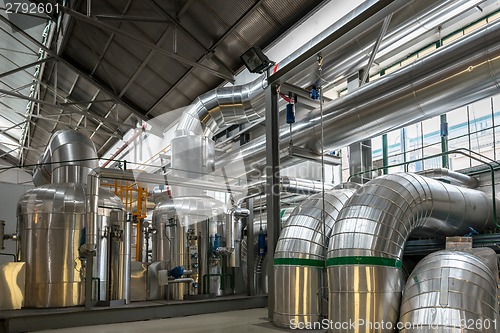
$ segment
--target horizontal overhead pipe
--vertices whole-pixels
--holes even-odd
[[[437,180],[413,174],[393,174],[379,177],[367,183],[355,193],[341,211],[334,225],[328,249],[327,264],[329,284],[330,301],[329,320],[336,322],[364,322],[362,327],[339,330],[334,332],[352,332],[369,331],[369,323],[390,323],[395,327],[398,317],[403,282],[402,260],[405,243],[410,236],[432,237],[462,235],[475,230],[480,232],[495,227],[494,218],[499,212],[493,211],[493,200],[500,204],[499,200],[486,193],[441,182]],[[387,327],[376,332],[394,332]]]
[[[280,186],[279,191],[281,192],[304,195],[309,195],[322,192],[323,190],[328,191],[334,190],[334,185],[311,180],[292,177],[282,176],[280,179]],[[267,184],[265,179],[248,185],[246,194],[235,195],[235,201],[237,206],[247,199],[266,194],[265,193]]]
[[[323,109],[324,139],[324,147],[328,150],[334,150],[362,140],[436,116],[500,92],[500,21],[497,20],[428,55],[401,69],[364,86],[349,94],[324,105]],[[288,145],[291,134],[295,145],[304,146],[319,152],[322,145],[321,127],[322,121],[317,108],[301,121],[294,124],[290,132],[289,125],[280,129],[281,149],[285,149]],[[243,159],[247,165],[254,167],[265,163],[265,138],[261,137],[243,146],[238,150],[224,154],[216,160],[216,169],[236,160]]]
[[[438,179],[442,179],[458,185],[463,186],[469,188],[477,188],[479,185],[479,180],[473,177],[457,172],[444,168],[436,168],[422,171],[417,173],[417,174],[431,178]]]
[[[307,52],[326,43],[326,41],[333,42],[341,38],[347,38],[348,42],[343,44],[342,48],[335,47],[333,51],[328,54],[322,54],[325,59],[329,56],[336,62],[331,66],[325,66],[324,78],[327,79],[347,74],[365,65],[369,58],[369,51],[373,46],[379,32],[378,23],[390,14],[395,13],[382,44],[378,54],[395,53],[395,49],[426,33],[433,32],[442,21],[442,16],[451,17],[458,15],[484,1],[485,0],[437,1],[426,0],[412,1],[387,1],[383,3],[379,1],[369,0],[357,7],[280,62],[275,69],[277,75],[282,69],[298,60]],[[254,81],[240,86],[223,87],[212,90],[198,97],[185,111],[181,117],[177,130],[176,136],[196,133],[211,137],[230,125],[252,122],[263,117],[264,109],[264,90],[267,86],[267,81],[265,77],[260,77]],[[363,15],[367,16],[362,24],[370,25],[368,29],[360,24],[347,31],[341,32],[348,24],[352,24]],[[310,86],[311,81],[301,83]]]

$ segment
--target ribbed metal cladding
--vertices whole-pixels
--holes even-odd
[[[497,282],[493,272],[489,268],[479,257],[463,252],[446,250],[433,253],[429,255],[420,262],[410,276],[405,287],[402,299],[399,324],[401,328],[400,333],[463,332],[473,332],[494,333],[499,331],[499,321],[497,297]]]
[[[396,324],[398,318],[403,278],[401,263],[405,243],[410,234],[424,236],[462,235],[469,232],[471,227],[480,232],[494,225],[492,197],[486,193],[443,183],[436,180],[413,174],[393,174],[376,178],[358,189],[341,211],[334,225],[327,255],[327,265],[329,284],[329,319],[334,323],[348,323],[352,321],[363,324],[354,328],[347,326],[334,332],[394,332],[387,327],[375,330],[369,325],[382,322]]]
[[[281,233],[276,247],[274,260],[275,280],[275,305],[273,317],[273,323],[278,326],[287,327],[299,322],[306,323],[318,322],[322,314],[320,304],[323,293],[325,250],[325,232],[327,239],[331,232],[333,224],[342,207],[355,190],[345,189],[343,190],[334,190],[325,194],[324,209],[325,222],[323,224],[323,202],[321,193],[312,196],[296,207],[288,219]]]

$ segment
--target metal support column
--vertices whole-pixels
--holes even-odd
[[[372,162],[372,156],[371,139],[361,141],[349,145],[349,162],[350,174],[352,175],[369,170],[373,169]],[[348,92],[351,93],[361,86],[361,77],[364,76],[364,71],[362,70],[355,74],[354,74],[347,79]],[[352,182],[363,184],[370,180],[372,177],[371,173],[366,173],[352,178]],[[367,77],[363,79],[367,80]]]
[[[267,188],[266,190],[268,245],[268,318],[272,319],[274,307],[274,269],[273,265],[274,259],[274,251],[279,236],[280,224],[280,193],[279,188],[280,184],[279,155],[279,118],[277,86],[273,84],[266,88],[265,94],[266,116],[265,120],[266,130],[266,168]]]
[[[249,198],[246,202],[246,208],[250,211],[250,215],[247,218],[247,278],[248,286],[247,284],[248,295],[251,296],[255,295],[255,277],[254,273],[255,269],[254,265],[255,261],[255,252],[256,252],[254,247],[255,243],[254,224],[254,209],[253,198]]]
[[[388,151],[388,139],[387,134],[383,134],[382,137],[382,149],[383,165],[384,169],[383,170],[383,174],[388,174]]]
[[[440,116],[441,136],[441,147],[442,153],[446,153],[449,149],[448,148],[448,129],[447,116],[448,115],[444,114]],[[449,159],[447,154],[443,154],[442,157],[442,167],[445,168],[449,168]]]

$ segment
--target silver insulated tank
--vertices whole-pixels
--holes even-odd
[[[63,307],[83,304],[82,263],[79,258],[78,250],[85,220],[86,206],[84,187],[80,184],[50,184],[29,190],[20,198],[17,209],[18,223],[17,228],[19,236],[18,245],[18,256],[20,261],[26,262],[26,272],[25,307]]]
[[[83,233],[87,208],[86,189],[87,175],[92,169],[97,167],[97,155],[92,141],[85,135],[77,131],[57,131],[52,137],[46,150],[40,159],[45,163],[35,170],[34,181],[37,187],[26,192],[19,200],[17,210],[18,250],[19,260],[26,262],[26,284],[25,307],[61,307],[81,305],[84,301],[83,282],[84,277],[83,264],[79,256],[79,246],[85,241]],[[95,299],[108,299],[106,292],[110,283],[108,267],[109,263],[108,244],[110,214],[114,210],[122,211],[123,206],[117,197],[104,190],[100,192],[98,215],[101,233],[101,242],[98,247],[97,258],[94,262],[94,271],[93,276],[100,280],[101,295]]]

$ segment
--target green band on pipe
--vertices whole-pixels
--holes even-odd
[[[309,259],[299,258],[275,258],[274,261],[274,265],[278,265],[299,266],[307,266],[318,267],[323,268],[325,263],[324,260]]]
[[[341,257],[331,258],[327,259],[326,264],[327,267],[331,266],[348,265],[366,265],[381,266],[394,267],[400,269],[402,268],[402,261],[395,259],[379,257],[363,256],[350,256],[348,257]]]

